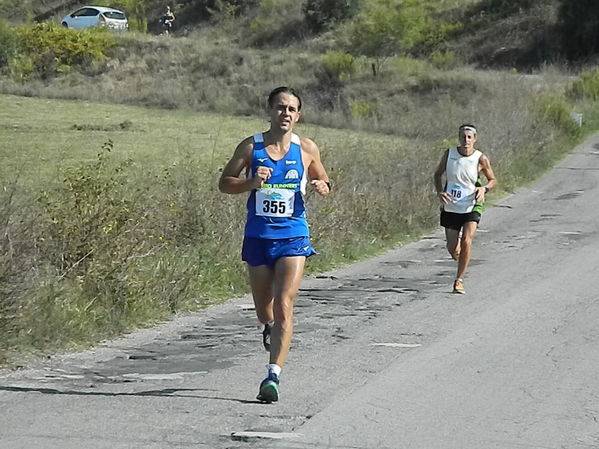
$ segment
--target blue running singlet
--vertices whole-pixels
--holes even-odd
[[[271,177],[263,185],[260,189],[254,189],[250,194],[247,204],[248,211],[245,232],[245,237],[268,239],[284,239],[304,236],[309,238],[309,230],[307,222],[304,201],[304,196],[306,191],[307,177],[303,164],[299,136],[292,134],[290,147],[286,155],[281,160],[274,160],[267,154],[263,134],[258,134],[253,137],[254,145],[250,170],[250,175],[254,177],[258,166],[265,166],[273,169]]]

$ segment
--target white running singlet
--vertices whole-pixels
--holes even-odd
[[[445,191],[451,195],[451,201],[442,207],[446,212],[459,213],[468,213],[472,211],[476,201],[476,185],[479,175],[479,161],[482,153],[476,149],[471,156],[465,156],[461,155],[456,147],[449,149],[446,168],[446,184]]]

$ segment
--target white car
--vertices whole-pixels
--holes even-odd
[[[96,6],[85,6],[76,10],[72,13],[64,17],[61,22],[62,26],[73,29],[82,29],[91,27],[102,26],[112,29],[119,30],[128,30],[128,21],[125,14],[121,11],[111,8]]]

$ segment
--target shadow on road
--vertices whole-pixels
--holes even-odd
[[[94,391],[90,392],[86,392],[70,390],[62,390],[51,388],[33,387],[0,386],[0,391],[15,392],[25,393],[30,392],[53,395],[67,395],[90,396],[100,396],[109,397],[128,396],[149,397],[147,396],[162,397],[185,398],[207,399],[225,401],[229,401],[246,404],[263,404],[259,401],[255,400],[247,400],[232,398],[228,398],[213,396],[205,396],[189,394],[179,394],[180,392],[201,391],[214,391],[212,390],[198,389],[172,388],[157,390],[152,390],[136,392],[114,392],[116,393]]]

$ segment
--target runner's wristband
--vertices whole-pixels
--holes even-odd
[[[491,190],[490,189],[488,186],[484,186],[485,193],[487,193]]]

